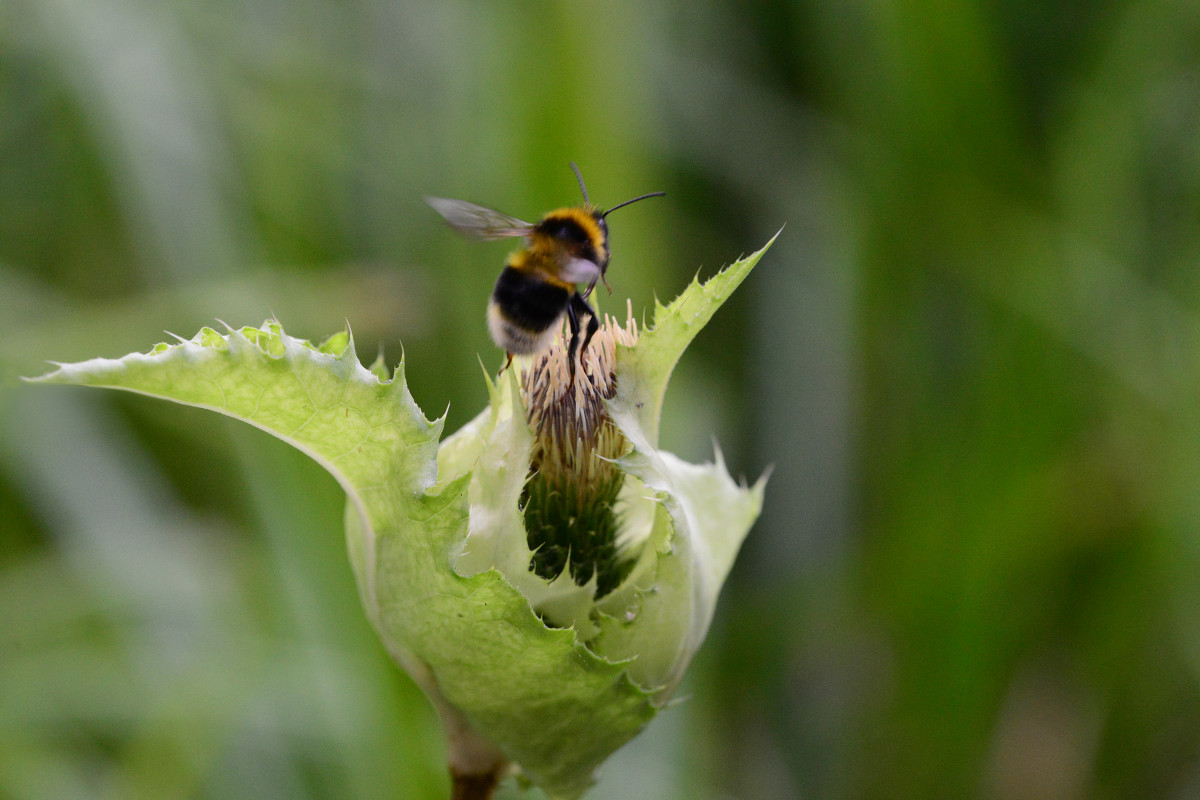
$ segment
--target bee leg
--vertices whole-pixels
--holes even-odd
[[[575,375],[575,355],[578,344],[580,328],[575,301],[580,296],[577,291],[569,303],[566,310],[571,337],[568,348],[568,363],[570,380],[573,384]]]
[[[596,282],[594,279],[588,286],[586,290],[582,293],[582,297],[585,301],[588,298],[594,289]],[[607,281],[605,285],[607,286]],[[611,292],[611,288],[609,291]]]
[[[514,354],[511,352],[506,351],[507,359],[505,364],[500,370],[497,374],[497,378],[504,373],[511,365],[513,360]]]
[[[587,329],[582,346],[581,352],[586,352],[591,339],[598,330],[600,326],[596,312],[588,305],[590,316]]]
[[[572,371],[572,379],[576,357],[576,347],[578,343],[579,324],[577,316],[585,313],[589,316],[587,328],[580,353],[586,352],[590,340],[599,328],[598,318],[596,312],[580,294],[576,293],[571,299],[568,309],[568,313],[573,333],[569,348],[568,356],[570,367]]]
[[[613,291],[607,280],[606,276],[602,271],[601,275],[601,279],[609,295],[611,295]]]

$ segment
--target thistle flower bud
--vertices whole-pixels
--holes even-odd
[[[563,341],[559,340],[521,372],[521,397],[534,438],[531,451],[529,477],[520,501],[530,549],[534,550],[531,567],[536,574],[551,581],[567,569],[574,582],[583,586],[595,575],[597,598],[612,592],[628,572],[631,563],[619,555],[617,543],[620,516],[616,506],[625,475],[614,462],[628,451],[628,441],[611,419],[605,404],[616,394],[616,345],[635,346],[638,332],[631,315],[623,328],[608,317],[593,339],[572,378]]]

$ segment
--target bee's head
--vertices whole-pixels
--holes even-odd
[[[549,213],[534,227],[533,234],[546,240],[571,259],[579,259],[589,262],[602,272],[607,268],[609,256],[607,244],[608,229],[601,212],[587,207],[563,208]]]
[[[584,201],[582,206],[559,209],[551,212],[529,230],[527,238],[532,248],[555,264],[557,278],[567,283],[589,283],[589,290],[599,280],[604,280],[610,256],[606,216],[614,210],[642,199],[664,194],[660,192],[643,195],[619,204],[606,211],[591,205],[579,168],[572,162],[570,166],[577,176]]]

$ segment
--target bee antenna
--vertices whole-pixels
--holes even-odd
[[[648,193],[623,202],[605,211],[601,216],[602,219],[614,211],[622,207],[647,198],[661,196],[665,196],[665,192],[661,191]]]
[[[582,174],[575,162],[572,161],[568,163],[576,176],[584,199],[585,204],[590,204],[590,202]]]

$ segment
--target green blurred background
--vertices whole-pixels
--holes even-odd
[[[256,0],[5,0],[0,16],[0,798],[446,798],[448,789],[436,720],[425,700],[387,660],[359,610],[340,529],[342,493],[319,468],[271,437],[215,415],[123,394],[20,385],[48,361],[120,355],[219,320],[242,326],[276,314],[292,334],[317,340],[350,322],[363,357],[405,358],[417,402],[456,429],[486,402],[481,373],[503,359],[487,338],[482,311],[508,244],[466,245],[420,199],[427,194],[468,199],[526,218],[579,199],[568,161],[577,160],[600,206],[658,189],[669,195],[613,215],[610,313],[644,309],[785,230],[769,254],[683,360],[668,395],[663,444],[693,461],[711,457],[714,434],[736,475],[774,467],[764,510],[724,593],[714,627],[677,704],[607,764],[593,798],[1200,798],[1200,4],[1192,0],[591,3]]]

